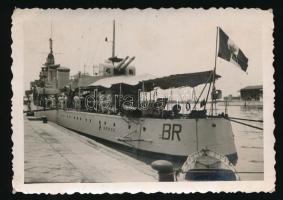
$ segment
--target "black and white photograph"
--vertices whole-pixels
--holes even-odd
[[[89,192],[94,193],[147,192],[235,192],[239,191],[248,192],[273,191],[275,186],[273,119],[274,102],[273,65],[273,17],[272,10],[248,9],[211,9],[207,10],[185,8],[183,9],[130,9],[126,10],[112,9],[80,9],[74,10],[62,9],[15,9],[13,16],[12,39],[13,77],[12,84],[13,94],[12,121],[13,137],[13,184],[14,190],[27,193],[58,193]]]

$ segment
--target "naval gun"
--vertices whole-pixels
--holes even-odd
[[[131,58],[127,61],[129,62],[125,62],[127,63],[125,64],[121,67],[121,70],[125,70],[129,65],[135,58],[135,56]]]
[[[121,66],[126,62],[129,57],[130,56],[126,56],[115,68],[117,69],[115,70],[120,70]]]

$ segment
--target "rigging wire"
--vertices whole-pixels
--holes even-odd
[[[254,120],[250,119],[242,118],[233,117],[229,116],[230,119],[234,119],[246,121],[258,122],[263,123],[263,120]]]
[[[206,82],[205,85],[202,90],[196,102],[195,103],[194,108],[193,106],[193,111],[195,109],[199,101],[199,100],[201,97],[207,85],[207,84],[211,78],[212,72],[209,76],[209,77]],[[209,91],[208,92],[209,94]]]
[[[253,128],[260,130],[263,130],[263,128],[255,126],[241,122],[234,120],[228,117],[226,118],[232,122],[247,126]]]

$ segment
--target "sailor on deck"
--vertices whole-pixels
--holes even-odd
[[[74,105],[76,110],[80,110],[81,108],[81,101],[80,97],[76,95],[76,97],[75,95],[73,99],[74,101]]]
[[[66,109],[67,107],[67,101],[68,99],[66,95],[64,95],[63,98],[63,109]]]

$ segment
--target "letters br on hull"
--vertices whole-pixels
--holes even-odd
[[[12,38],[13,78],[12,82],[13,96],[12,100],[13,156],[13,188],[15,192],[34,193],[104,193],[143,192],[147,193],[162,192],[166,193],[215,192],[274,192],[275,175],[274,140],[273,132],[274,128],[273,41],[273,17],[272,10],[249,9],[161,9],[129,10],[111,9],[79,9],[75,10],[43,9],[15,9],[13,16]]]
[[[182,128],[183,127],[179,124],[172,124],[173,125],[169,124],[163,124],[162,139],[165,140],[174,140],[174,136],[176,135],[177,140],[180,141],[180,138],[179,133],[181,132]],[[172,132],[171,130],[171,126],[172,127]]]

